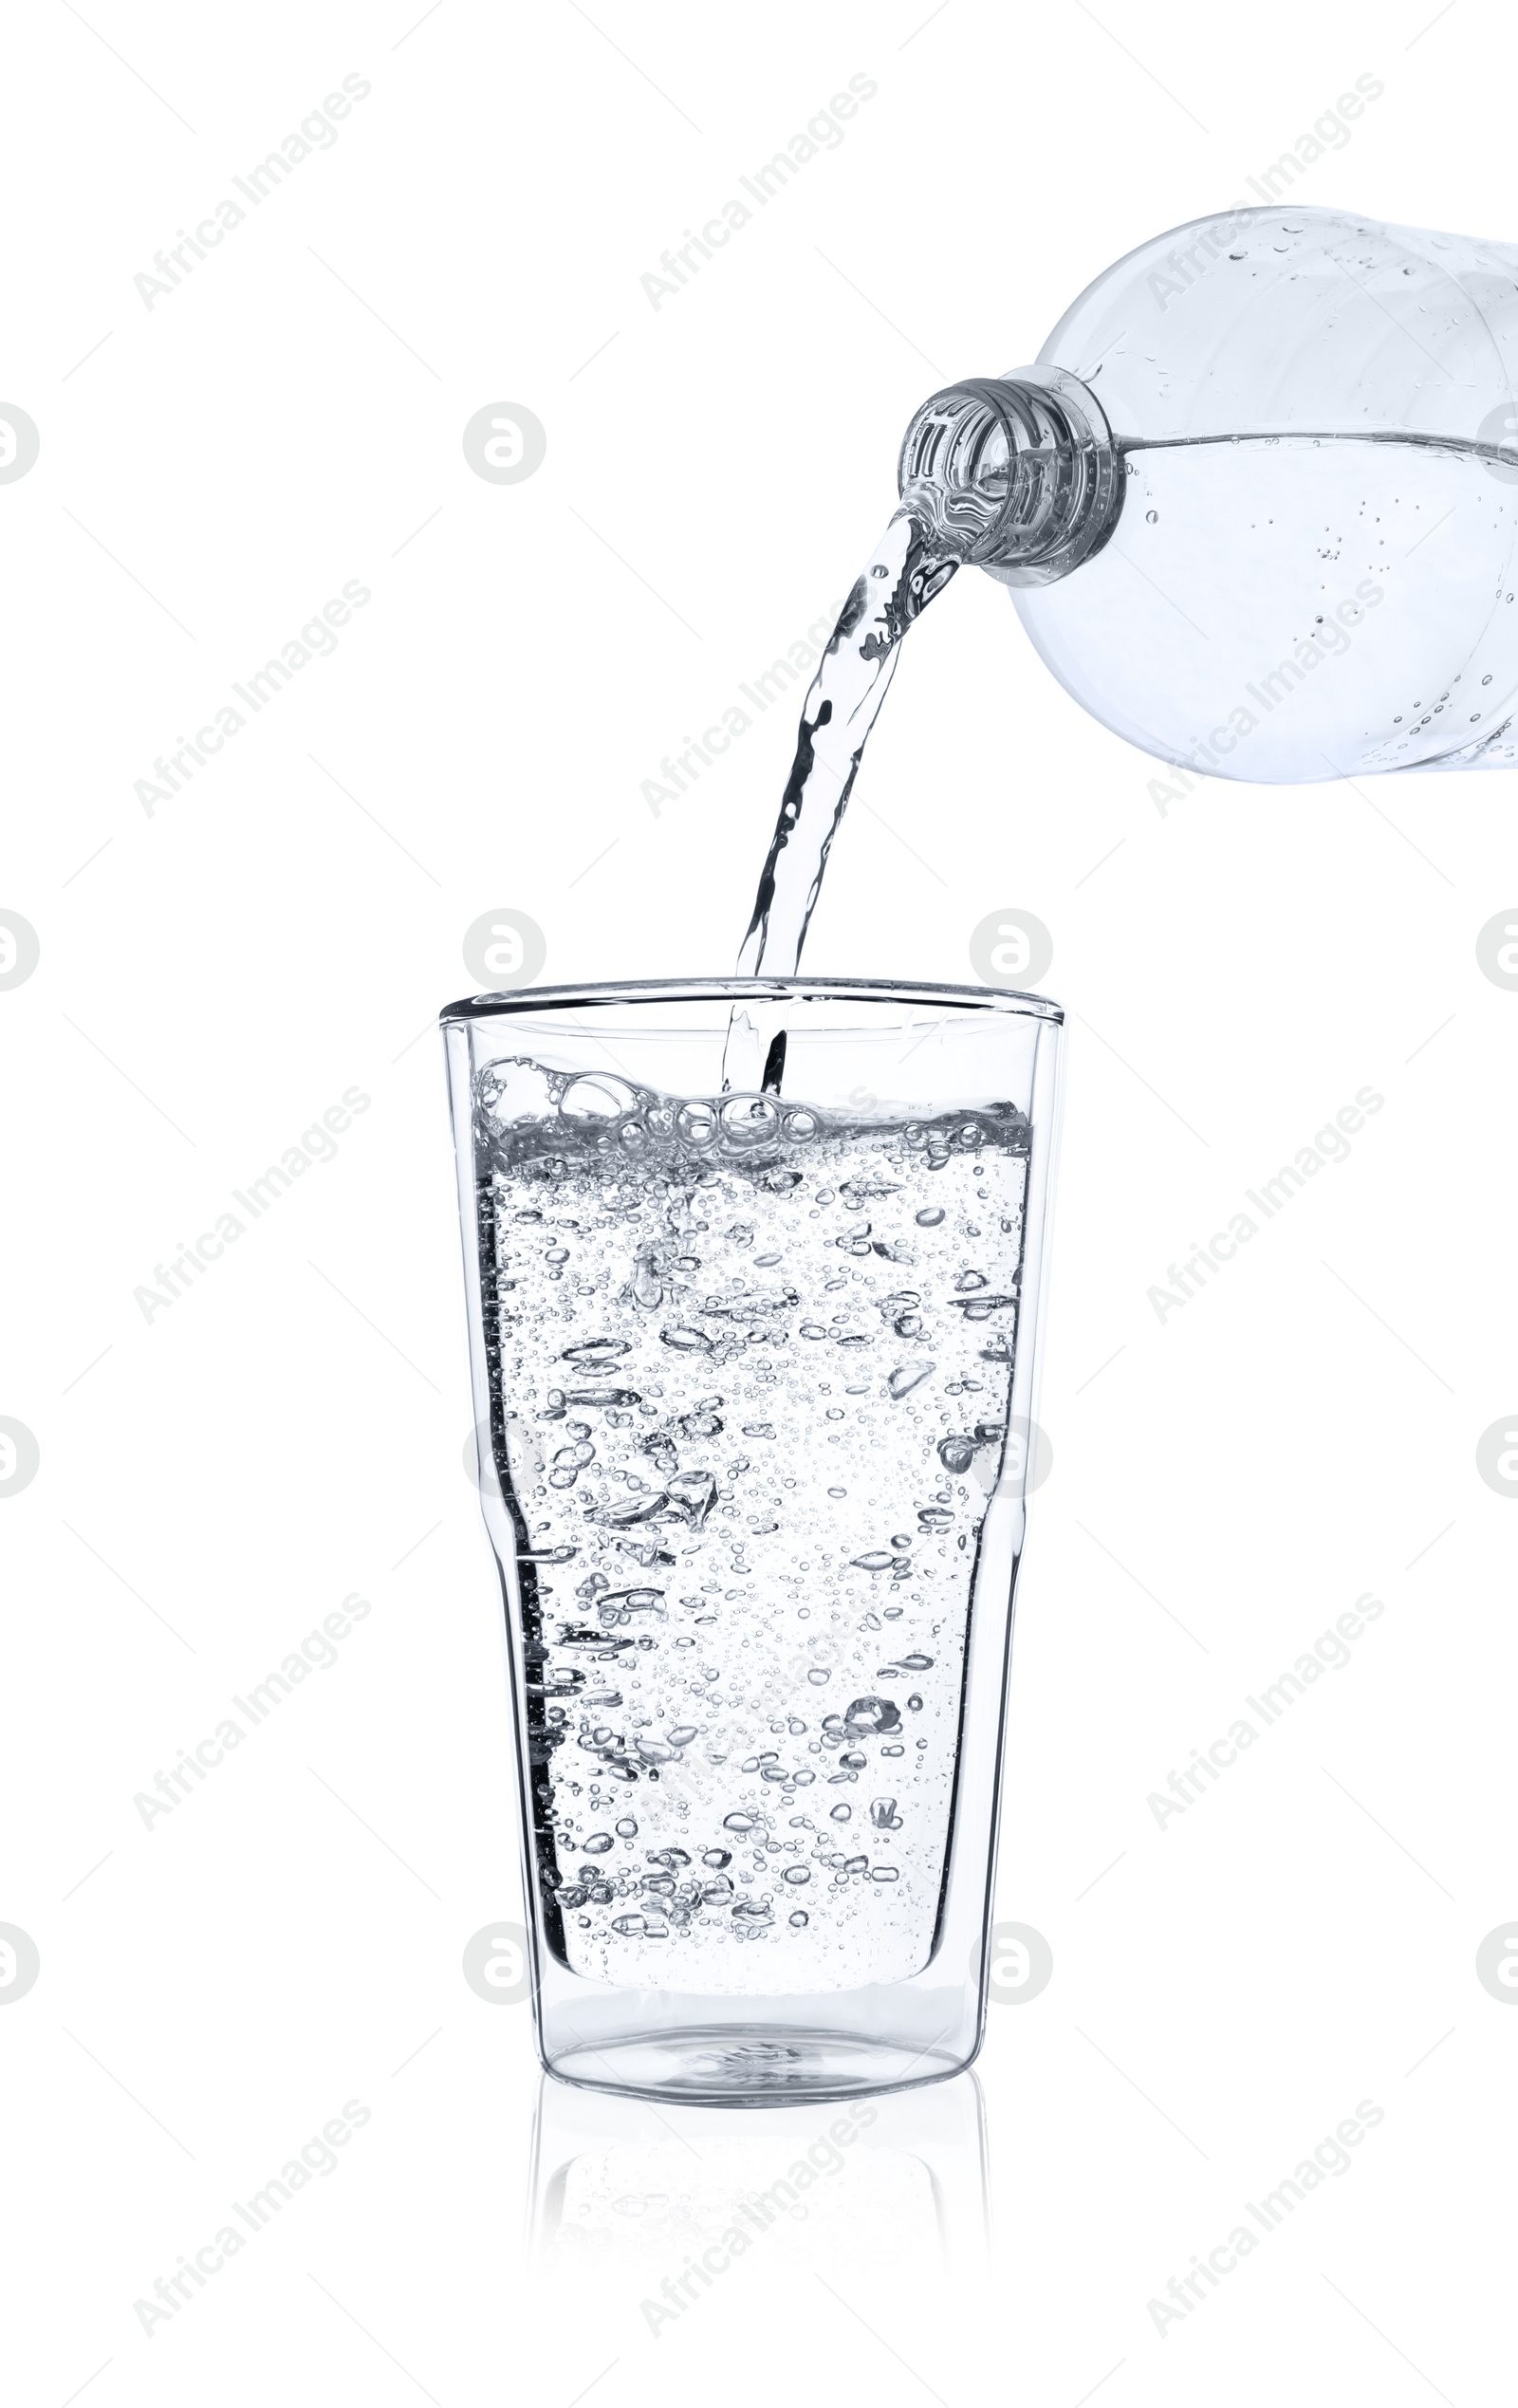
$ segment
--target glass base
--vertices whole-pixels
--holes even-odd
[[[973,2055],[905,2047],[870,2037],[752,2023],[648,2032],[571,2048],[545,2064],[551,2076],[577,2086],[639,2097],[723,2106],[780,2106],[847,2100],[945,2081],[966,2069]]]

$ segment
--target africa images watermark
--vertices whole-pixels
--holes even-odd
[[[1298,639],[1290,655],[1245,684],[1242,697],[1204,739],[1194,737],[1184,766],[1176,765],[1176,783],[1158,779],[1149,781],[1145,790],[1163,819],[1171,804],[1185,799],[1199,777],[1218,771],[1219,762],[1244,745],[1272,713],[1289,700],[1311,673],[1330,659],[1342,658],[1351,647],[1353,629],[1384,600],[1384,589],[1368,577],[1360,581],[1353,594],[1316,616],[1311,635]],[[1258,705],[1259,716],[1248,704]]]
[[[1335,105],[1319,116],[1309,132],[1301,136],[1260,177],[1246,176],[1247,185],[1265,202],[1272,202],[1290,190],[1309,168],[1330,152],[1342,151],[1352,140],[1352,123],[1364,115],[1366,106],[1384,95],[1385,84],[1368,70],[1356,78],[1354,89],[1341,94]]]
[[[131,1801],[151,1836],[159,1818],[169,1814],[194,1793],[195,1782],[202,1782],[276,1710],[314,1670],[328,1671],[338,1663],[338,1646],[372,1610],[371,1602],[352,1591],[283,1660],[282,1665],[250,1687],[247,1696],[234,1693],[230,1701],[238,1713],[227,1716],[191,1750],[181,1750],[175,1767],[157,1772],[154,1791],[139,1790]]]
[[[161,248],[154,256],[154,271],[141,271],[134,277],[134,287],[150,314],[158,300],[171,294],[216,247],[277,189],[281,182],[317,150],[331,149],[338,139],[338,126],[373,90],[370,83],[355,72],[343,77],[341,90],[328,93],[321,104],[302,120],[299,130],[287,136],[279,146],[244,176],[233,176],[232,183],[249,206],[245,207],[230,196],[215,204],[213,212],[197,224],[193,234],[179,227],[177,246]]]
[[[1207,269],[1248,232],[1250,221],[1260,203],[1274,203],[1299,181],[1305,173],[1330,151],[1342,151],[1352,139],[1351,124],[1364,115],[1366,106],[1384,95],[1385,84],[1369,70],[1357,77],[1353,91],[1341,93],[1334,107],[1321,114],[1310,132],[1303,135],[1257,177],[1245,178],[1259,202],[1240,200],[1227,213],[1200,231],[1187,247],[1175,246],[1147,279],[1147,288],[1161,313],[1192,287]]]
[[[133,2304],[141,2329],[149,2341],[156,2339],[156,2325],[168,2323],[195,2298],[195,2286],[200,2289],[257,2235],[295,2195],[315,2179],[324,2177],[339,2169],[338,2150],[373,2119],[371,2108],[355,2099],[344,2102],[339,2114],[327,2120],[320,2136],[313,2135],[288,2162],[246,2202],[232,2200],[231,2219],[194,2251],[193,2260],[180,2255],[176,2270],[155,2281],[153,2299],[138,2298]]]
[[[712,259],[805,166],[823,151],[837,149],[844,139],[844,123],[857,115],[861,104],[875,98],[879,86],[862,71],[850,77],[847,90],[835,93],[826,107],[816,113],[787,146],[750,175],[737,179],[755,206],[733,196],[698,232],[686,228],[684,247],[662,252],[658,271],[647,271],[639,279],[641,288],[656,312],[700,270],[700,261]]]
[[[708,2289],[777,2222],[781,2213],[805,2213],[805,2194],[822,2178],[838,2174],[846,2162],[842,2151],[857,2142],[860,2133],[877,2121],[878,2110],[861,2102],[851,2104],[787,2171],[767,2189],[740,2200],[733,2222],[697,2258],[688,2257],[683,2271],[666,2277],[659,2287],[663,2302],[644,2297],[639,2306],[646,2325],[656,2339]]]
[[[1241,1245],[1250,1243],[1324,1167],[1348,1159],[1352,1139],[1363,1129],[1366,1120],[1382,1110],[1385,1098],[1368,1084],[1302,1147],[1273,1176],[1244,1191],[1247,1201],[1261,1214],[1259,1221],[1242,1209],[1231,1215],[1227,1229],[1215,1232],[1206,1243],[1196,1243],[1184,1265],[1170,1264],[1166,1275],[1170,1285],[1153,1284],[1145,1293],[1160,1324],[1199,1294],[1208,1278],[1236,1257]]]
[[[660,761],[660,777],[642,780],[639,795],[657,819],[665,805],[683,795],[731,745],[755,723],[737,702],[723,708],[719,722],[703,729],[699,743],[688,733],[682,738],[683,751]],[[831,640],[845,604],[842,597],[787,649],[786,657],[776,658],[750,681],[739,681],[738,693],[759,716],[785,698],[789,689],[800,683],[804,691]]]
[[[1298,1658],[1293,1668],[1282,1672],[1274,1681],[1244,1698],[1252,1715],[1242,1714],[1204,1750],[1194,1749],[1188,1768],[1169,1772],[1168,1790],[1150,1792],[1145,1801],[1162,1835],[1171,1822],[1195,1805],[1230,1768],[1328,1671],[1342,1671],[1352,1662],[1351,1646],[1386,1612],[1384,1602],[1368,1590]]]
[[[1181,2323],[1232,2271],[1327,2178],[1342,2176],[1353,2168],[1349,2151],[1384,2121],[1384,2109],[1369,2098],[1358,2102],[1354,2114],[1340,2121],[1333,2136],[1325,2136],[1313,2152],[1258,2203],[1245,2201],[1245,2211],[1254,2226],[1241,2222],[1209,2251],[1206,2261],[1194,2254],[1189,2271],[1172,2278],[1166,2288],[1172,2304],[1153,2297],[1146,2306],[1160,2340],[1169,2339],[1169,2325]]]
[[[192,1285],[289,1190],[294,1180],[315,1164],[329,1162],[337,1157],[339,1139],[370,1106],[372,1099],[358,1086],[350,1086],[333,1105],[257,1177],[231,1191],[233,1200],[249,1217],[246,1221],[230,1209],[221,1213],[212,1228],[188,1244],[183,1242],[170,1265],[156,1264],[153,1284],[139,1284],[133,1297],[148,1324],[188,1292]]]
[[[339,648],[337,631],[372,599],[371,588],[352,578],[283,647],[278,658],[271,658],[245,681],[233,681],[231,690],[251,716],[260,713],[313,658],[329,657]],[[138,778],[132,790],[150,819],[159,804],[170,801],[248,722],[231,703],[216,708],[213,722],[196,730],[194,741],[181,734],[176,739],[176,750],[157,756],[153,765],[153,777]]]

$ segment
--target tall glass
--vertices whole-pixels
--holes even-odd
[[[732,2105],[824,2101],[944,2079],[972,2061],[981,2033],[1014,1581],[1023,1540],[1046,1207],[1055,1132],[1062,1011],[1043,998],[972,989],[800,978],[608,986],[479,996],[444,1011],[464,1237],[482,1502],[504,1588],[540,2052],[550,2073],[592,2087]]]

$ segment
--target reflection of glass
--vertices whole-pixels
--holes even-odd
[[[540,2085],[528,2184],[528,2240],[533,2272],[552,2297],[594,2299],[614,2313],[631,2311],[658,2332],[710,2294],[723,2296],[723,2278],[750,2255],[769,2283],[798,2261],[823,2267],[865,2302],[948,2278],[972,2288],[986,2270],[990,2247],[989,2155],[983,2097],[973,2073],[924,2089],[829,2104],[780,2108],[766,2116],[595,2096],[545,2078]]]
[[[839,2099],[958,2072],[978,2045],[1012,1584],[1020,1549],[1060,1011],[1033,996],[798,979],[483,997],[445,1014],[471,1300],[476,1424],[491,1441],[483,1507],[503,1574],[525,1799],[537,2036],[549,2069],[588,2085],[723,2103]],[[723,1088],[735,1010],[764,1075],[751,1093]]]

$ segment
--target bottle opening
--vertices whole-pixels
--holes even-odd
[[[1081,381],[1061,369],[1033,368],[994,380],[966,380],[938,393],[922,405],[905,432],[898,466],[898,488],[903,504],[943,546],[965,564],[980,565],[1009,585],[1054,583],[1102,547],[1120,514],[1124,479],[1109,427],[1099,401]]]

